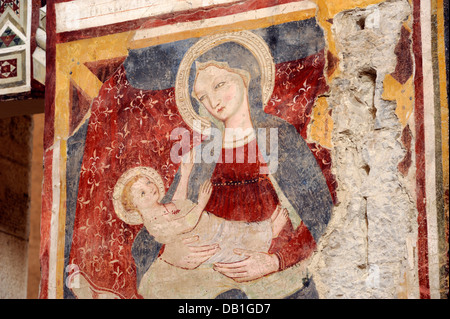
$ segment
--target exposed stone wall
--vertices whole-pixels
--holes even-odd
[[[383,81],[386,75],[395,71],[397,58],[394,51],[399,40],[402,25],[412,13],[408,1],[399,0],[373,5],[363,9],[356,9],[339,13],[334,17],[332,29],[340,55],[340,74],[330,82],[330,95],[328,99],[334,123],[333,136],[333,153],[334,172],[337,178],[339,204],[335,207],[333,217],[315,260],[316,264],[314,274],[318,281],[319,291],[324,298],[382,298],[417,297],[417,292],[408,289],[416,279],[414,273],[410,273],[416,263],[414,259],[413,247],[417,232],[415,204],[410,189],[411,181],[399,174],[398,167],[406,152],[400,140],[402,127],[395,113],[396,102],[383,100]]]

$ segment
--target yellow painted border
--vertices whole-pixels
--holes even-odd
[[[446,89],[447,85],[446,74],[446,69],[445,52],[445,38],[444,31],[445,33],[444,16],[444,0],[437,0],[437,32],[438,30],[437,39],[438,57],[439,75],[440,97],[441,112],[442,152],[443,180],[444,186],[445,184],[447,188],[449,184],[449,120],[448,97]]]
[[[71,80],[91,98],[97,96],[102,84],[90,71],[83,63],[115,58],[128,55],[127,42],[130,32],[126,32],[117,34],[59,44],[56,47],[56,79],[55,102],[55,139],[58,138],[66,139],[69,135],[70,103],[70,98],[68,94]]]
[[[55,139],[61,139],[60,160],[60,204],[57,247],[57,262],[56,269],[57,273],[56,284],[56,298],[61,299],[64,297],[64,253],[65,241],[66,191],[67,137],[69,137],[70,115],[70,99],[69,95],[71,80],[92,99],[97,96],[102,84],[100,81],[83,63],[120,57],[128,54],[126,42],[129,36],[129,32],[76,41],[56,45],[56,80],[55,103],[55,121],[54,125],[55,133]]]
[[[449,117],[447,85],[446,72],[447,66],[445,56],[445,29],[444,4],[444,0],[435,0],[433,4],[435,9],[437,24],[437,52],[438,74],[439,86],[440,90],[439,94],[440,104],[441,138],[442,182],[443,188],[442,190],[444,195],[449,189]],[[438,223],[440,223],[439,231],[439,247],[440,253],[439,264],[439,271],[440,297],[443,298],[448,291],[448,272],[443,271],[443,266],[449,262],[448,257],[445,256],[445,252],[448,251],[449,245],[446,239],[446,233],[448,230],[448,223],[449,205],[448,198],[443,197],[443,211],[439,216]]]
[[[309,9],[257,19],[238,22],[230,24],[225,22],[223,25],[203,28],[195,30],[189,30],[171,34],[137,40],[130,40],[129,49],[136,49],[172,42],[190,38],[201,37],[217,33],[228,32],[233,32],[245,30],[249,30],[268,27],[273,25],[277,25],[289,22],[303,20],[314,17],[316,13],[316,9]]]
[[[387,74],[383,82],[383,89],[382,98],[385,100],[396,101],[397,106],[395,112],[403,128],[410,122],[411,115],[414,113],[414,88],[413,77],[411,76],[403,85],[396,80],[389,74]]]
[[[59,216],[58,221],[58,227],[57,254],[56,277],[56,299],[63,299],[64,283],[64,279],[63,275],[65,270],[64,267],[65,235],[66,207],[66,174],[67,152],[67,140],[61,140],[60,147],[60,162],[58,163],[60,167],[59,169],[60,187],[61,187],[60,192]]]

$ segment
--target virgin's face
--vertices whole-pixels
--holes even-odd
[[[207,109],[210,114],[220,121],[225,122],[231,118],[245,107],[247,107],[247,91],[243,79],[239,74],[214,66],[209,66],[198,72],[196,80],[194,84],[194,92],[197,98],[203,106]]]

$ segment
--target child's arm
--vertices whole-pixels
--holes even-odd
[[[198,223],[206,205],[211,195],[212,191],[212,185],[208,179],[200,186],[199,193],[198,204],[194,206],[190,212],[183,216],[180,216],[180,219],[183,218],[183,226],[185,230],[185,233],[190,231],[195,228]],[[177,221],[176,214],[174,220]]]
[[[174,202],[165,205],[165,210],[174,210],[178,208],[179,212],[175,214],[169,214],[157,221],[155,220],[147,226],[149,232],[160,242],[166,244],[176,240],[177,239],[177,235],[189,233],[195,228],[200,220],[204,209],[211,195],[212,190],[212,186],[209,180],[200,185],[199,193],[198,204],[195,204],[189,200],[181,198],[183,188],[177,187],[177,191],[182,190],[178,193],[179,197],[177,201],[174,195]]]
[[[213,187],[212,186],[211,182],[208,180],[206,180],[200,187],[199,191],[198,204],[198,208],[202,211],[204,210],[211,196]]]
[[[173,199],[174,201],[187,199],[187,191],[190,173],[191,173],[194,163],[194,149],[192,149],[189,153],[183,156],[180,171],[181,177],[180,175],[180,180],[174,194]]]

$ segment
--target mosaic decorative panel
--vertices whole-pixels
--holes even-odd
[[[1,0],[0,3],[0,14],[3,14],[9,7],[18,17],[20,14],[20,0]]]
[[[0,84],[4,87],[10,87],[19,86],[24,84],[26,80],[25,75],[24,61],[25,57],[25,52],[24,51],[20,52],[3,55],[0,55]]]
[[[7,28],[0,37],[0,48],[1,48],[11,47],[19,45],[24,44],[26,43],[9,28]]]
[[[2,72],[0,76],[0,95],[6,95],[10,96],[17,93],[27,92],[31,90],[31,74],[30,43],[29,38],[31,34],[30,25],[31,27],[31,15],[32,1],[26,0],[2,0],[0,3],[0,57],[2,65]],[[14,63],[7,62],[9,54],[18,54],[19,56]]]

